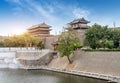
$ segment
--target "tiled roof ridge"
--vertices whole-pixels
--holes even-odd
[[[89,21],[85,20],[83,16],[82,18],[76,19],[75,19],[71,22],[70,23],[82,22],[83,22],[89,23]]]
[[[49,27],[50,29],[51,26],[46,24],[45,22],[35,25],[31,26],[29,29],[35,28],[38,27]]]

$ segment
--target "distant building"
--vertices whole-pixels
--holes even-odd
[[[45,45],[45,48],[49,49],[53,49],[52,44],[54,44],[54,42],[57,42],[59,37],[58,35],[52,36],[54,35],[50,35],[51,28],[50,30],[51,26],[46,24],[47,23],[40,23],[42,24],[35,25],[29,28],[28,31],[31,35],[37,36],[41,38],[42,38],[43,41]],[[83,44],[83,43],[85,36],[85,30],[88,29],[87,23],[88,25],[89,21],[88,21],[83,18],[79,19],[78,19],[71,21],[73,22],[68,23],[68,24],[68,28],[65,28],[68,30],[70,29],[68,29],[70,27],[74,29],[75,30],[77,30],[79,34],[78,33],[78,37],[79,37],[82,44]]]
[[[84,18],[79,18],[81,19],[76,19],[69,23],[68,22],[68,27],[70,27],[74,29],[75,30],[83,29],[87,29],[89,27],[87,25],[90,21],[85,20]]]
[[[30,34],[36,36],[43,37],[41,38],[45,37],[49,37],[50,35],[51,28],[50,30],[51,26],[46,24],[47,23],[40,23],[42,24],[35,25],[27,29]]]
[[[45,46],[45,48],[49,49],[53,49],[51,44],[55,41],[57,41],[58,37],[56,36],[51,35],[50,32],[52,30],[51,28],[50,30],[51,26],[46,24],[47,23],[40,23],[42,24],[35,25],[27,29],[28,31],[31,35],[40,37],[40,40],[41,38]]]
[[[79,37],[82,44],[84,43],[85,35],[85,30],[88,29],[89,26],[87,24],[91,22],[86,20],[83,18],[79,18],[81,19],[76,19],[69,23],[68,24],[68,28],[65,29],[69,30],[69,28],[73,28],[73,29],[78,31],[78,37]]]

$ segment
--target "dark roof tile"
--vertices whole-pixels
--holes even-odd
[[[79,18],[81,19],[76,19],[69,23],[69,24],[82,23],[87,23],[91,22],[86,20],[83,18]]]

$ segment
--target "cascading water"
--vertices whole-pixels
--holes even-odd
[[[19,66],[15,58],[16,58],[16,53],[14,52],[0,52],[0,68],[18,68]]]

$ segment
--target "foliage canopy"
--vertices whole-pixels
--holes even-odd
[[[66,56],[68,59],[69,63],[73,63],[72,62],[70,59],[70,55],[75,51],[73,50],[77,50],[76,49],[81,47],[80,40],[79,40],[77,31],[75,31],[71,29],[72,30],[70,30],[67,32],[60,33],[62,34],[59,36],[58,43],[58,50],[60,53],[61,57],[62,57]]]
[[[116,30],[109,28],[107,27],[109,26],[103,26],[96,24],[95,24],[92,26],[88,28],[90,29],[86,30],[86,35],[85,33],[86,36],[85,41],[85,45],[87,45],[91,47],[92,49],[101,48],[107,48],[111,49],[114,48],[118,48],[119,47],[120,35],[120,29],[114,29]]]
[[[1,48],[2,46],[7,47],[40,47],[41,45],[42,44],[43,44],[41,39],[38,37],[33,36],[28,33],[25,33],[21,35],[16,35],[9,37],[5,39],[3,39],[5,40],[1,42]]]

